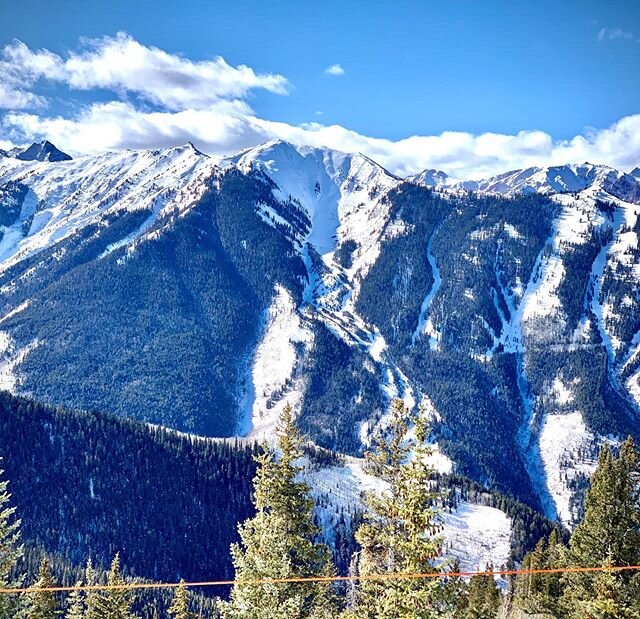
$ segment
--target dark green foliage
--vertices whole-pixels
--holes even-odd
[[[207,580],[213,574],[227,579],[232,573],[228,547],[236,538],[236,522],[252,513],[250,494],[255,465],[252,459],[256,449],[203,439],[196,439],[104,415],[84,414],[57,410],[0,392],[0,450],[14,493],[13,501],[22,519],[23,537],[52,553],[60,554],[73,564],[82,565],[90,555],[97,565],[106,567],[116,551],[121,551],[128,570],[135,575],[152,579],[172,580],[180,576],[193,580]]]
[[[475,576],[470,579],[468,591],[467,609],[464,615],[464,619],[495,619],[501,602],[501,595],[495,581],[494,576]],[[489,572],[493,571],[494,567],[490,564],[486,566],[485,571]]]
[[[581,411],[589,428],[598,433],[605,435],[612,433],[620,435],[631,434],[635,435],[638,431],[635,419],[635,413],[629,403],[621,397],[611,385],[608,373],[608,359],[605,349],[599,345],[572,349],[565,348],[560,351],[554,351],[547,348],[533,348],[527,352],[527,375],[534,392],[541,393],[547,389],[551,377],[561,375],[565,384],[571,384],[574,396],[568,411],[577,409]]]
[[[392,208],[392,221],[401,221],[406,227],[404,234],[384,242],[378,260],[364,279],[357,306],[360,313],[379,328],[389,344],[389,352],[409,379],[415,382],[430,398],[443,420],[436,432],[445,452],[457,463],[462,474],[518,496],[533,505],[538,503],[516,445],[516,436],[524,413],[517,385],[515,354],[503,355],[500,347],[494,350],[493,335],[500,336],[503,321],[508,321],[513,303],[508,291],[529,281],[539,254],[546,245],[558,207],[547,198],[534,193],[508,199],[492,196],[443,197],[427,189],[404,184],[387,196]],[[432,253],[443,280],[428,310],[441,333],[437,350],[432,350],[427,337],[421,337],[410,347],[423,300],[433,284],[433,273],[427,257],[427,246],[432,235]],[[473,359],[471,352],[479,357],[489,351],[493,353],[487,362]]]
[[[294,422],[292,408],[287,403],[280,416],[276,430],[277,451],[265,445],[262,452],[256,459],[258,465],[255,477],[253,499],[256,515],[239,525],[240,542],[231,547],[236,579],[229,602],[221,606],[225,619],[333,619],[338,611],[331,585],[325,582],[283,582],[276,585],[269,583],[251,583],[256,580],[277,578],[288,579],[330,576],[334,573],[329,547],[318,541],[321,531],[313,522],[314,503],[307,484],[298,479],[302,469],[298,463],[302,454],[302,438]]]
[[[430,190],[406,182],[399,188],[390,192],[386,198],[391,204],[391,222],[398,218],[411,228],[409,233],[396,236],[384,243],[379,257],[364,279],[356,305],[359,312],[368,322],[377,326],[388,342],[399,348],[408,346],[411,342],[411,337],[417,325],[422,301],[433,284],[434,279],[427,255],[427,245],[438,224],[451,208],[451,204]]]
[[[584,518],[570,537],[569,558],[574,566],[619,566],[640,565],[640,457],[632,440],[628,439],[621,447],[619,457],[615,457],[606,445],[601,452],[597,469],[591,479],[591,485],[586,495]],[[640,576],[634,571],[629,571],[594,574],[568,573],[564,578],[564,603],[576,618],[587,615],[598,616],[596,609],[601,611],[603,617],[611,617],[603,611],[612,605],[620,610],[620,617],[636,617],[640,610]]]
[[[57,596],[53,593],[45,590],[57,586],[52,576],[49,562],[46,558],[41,561],[38,574],[38,578],[33,586],[42,589],[31,594],[27,615],[27,619],[55,619],[59,616]]]
[[[0,187],[0,227],[5,226],[9,227],[16,223],[20,215],[25,198],[28,192],[28,187],[20,182],[14,181],[10,181]],[[2,237],[2,231],[0,231],[0,240]]]
[[[6,588],[17,587],[21,585],[20,580],[15,577],[18,568],[18,564],[23,554],[23,547],[21,543],[20,521],[16,515],[16,509],[11,500],[11,495],[8,490],[9,482],[5,476],[4,471],[0,469],[0,588]],[[17,616],[22,608],[21,600],[17,596],[1,595],[0,600],[0,619],[12,619]]]
[[[379,382],[379,375],[370,358],[356,347],[347,344],[333,333],[322,322],[314,322],[314,341],[312,353],[304,368],[307,384],[299,421],[301,430],[321,446],[331,450],[357,454],[361,447],[358,431],[358,424],[377,415],[384,407],[384,400]]]
[[[557,291],[558,296],[562,304],[562,308],[566,316],[566,330],[569,335],[577,326],[579,321],[589,306],[594,292],[589,286],[591,278],[591,271],[593,263],[603,247],[610,241],[610,234],[603,236],[594,231],[584,243],[577,245],[568,244],[559,248],[564,269],[564,275]]]
[[[350,269],[353,262],[353,254],[358,246],[355,240],[349,239],[339,245],[334,254],[334,260],[341,266],[346,269]]]
[[[541,539],[534,550],[525,556],[522,565],[523,569],[569,569],[561,573],[532,573],[518,576],[515,584],[514,597],[516,605],[530,613],[561,619],[636,619],[640,614],[640,578],[635,570],[612,571],[609,567],[636,566],[640,564],[640,457],[631,438],[621,446],[619,457],[615,456],[607,444],[603,447],[585,499],[584,516],[571,535],[568,547],[562,543],[560,532],[555,531],[546,539]],[[579,568],[605,568],[596,572],[581,572]]]
[[[486,486],[508,493],[513,493],[533,505],[537,505],[523,464],[516,447],[516,437],[522,413],[516,396],[514,355],[499,357],[488,363],[480,363],[461,355],[451,353],[416,350],[411,358],[402,365],[405,372],[412,371],[436,408],[443,416],[443,424],[437,427],[438,441],[445,451],[458,465],[459,474],[478,480]],[[503,386],[499,392],[497,386]]]

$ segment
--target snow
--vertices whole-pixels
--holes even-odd
[[[20,379],[16,369],[24,360],[31,351],[38,345],[37,340],[20,349],[16,349],[9,335],[5,332],[0,332],[0,390],[5,390],[11,392],[15,392]]]
[[[547,486],[554,502],[558,516],[564,524],[570,525],[574,523],[575,515],[571,512],[570,505],[571,491],[568,487],[568,482],[580,473],[590,476],[596,466],[595,460],[585,460],[580,458],[578,454],[580,450],[588,452],[594,441],[594,436],[586,427],[582,415],[578,410],[565,414],[549,414],[545,417],[539,437],[540,454],[544,468]]]
[[[325,265],[332,271],[338,267],[331,261],[338,244],[351,239],[358,243],[358,248],[354,254],[354,263],[348,274],[353,289],[357,294],[356,272],[361,279],[378,256],[380,243],[389,223],[388,207],[381,198],[401,181],[364,155],[343,153],[335,150],[297,146],[276,140],[222,161],[223,166],[236,165],[243,171],[259,168],[276,183],[275,197],[283,202],[293,198],[304,209],[312,223],[310,231],[304,238],[299,239],[300,245],[309,244],[322,258]],[[392,229],[391,235],[403,232]],[[309,279],[317,278],[317,274],[310,274]]]
[[[444,557],[459,559],[463,570],[468,571],[483,570],[489,562],[498,567],[506,564],[510,555],[511,521],[504,512],[495,508],[463,502],[450,513],[445,511],[442,515],[443,533],[442,531]],[[363,460],[351,457],[344,457],[345,466],[337,466],[316,470],[305,470],[304,479],[310,486],[317,505],[316,510],[319,522],[325,525],[330,524],[333,514],[343,510],[347,516],[354,508],[363,509],[362,492],[384,492],[387,487],[385,483],[365,472]],[[329,504],[318,500],[321,496],[328,498]]]
[[[204,190],[207,180],[217,169],[212,160],[188,145],[183,147],[152,151],[125,151],[61,162],[25,162],[14,160],[7,164],[3,158],[0,168],[0,184],[16,180],[29,188],[18,222],[6,230],[0,245],[0,272],[27,257],[66,238],[87,225],[103,223],[107,217],[134,211],[149,211],[152,215],[137,232],[138,237],[147,231],[161,211],[182,207],[196,199]],[[23,222],[33,215],[33,220],[26,236],[22,232]],[[113,246],[111,250],[135,240],[136,234]]]
[[[526,169],[514,170],[490,178],[477,181],[464,181],[450,184],[450,188],[513,196],[519,193],[536,191],[545,194],[575,193],[584,191],[594,187],[609,190],[619,180],[623,178],[633,186],[634,179],[632,176],[608,166],[585,163],[545,167],[533,167]]]
[[[223,166],[235,165],[245,172],[259,169],[275,183],[274,196],[280,201],[299,205],[311,222],[311,229],[293,239],[307,270],[307,283],[303,295],[306,308],[338,337],[368,354],[378,367],[382,388],[389,400],[400,396],[411,409],[416,405],[413,390],[406,376],[389,360],[384,339],[377,329],[367,324],[358,314],[355,306],[360,283],[379,254],[381,244],[386,240],[405,233],[407,228],[402,221],[390,221],[389,206],[383,198],[390,189],[398,186],[400,180],[363,155],[343,153],[327,149],[296,146],[282,141],[273,141],[222,161]],[[334,261],[335,248],[349,240],[357,242],[350,269],[344,269]],[[273,210],[259,204],[256,210],[267,223],[287,224],[283,219],[279,220]],[[360,435],[365,442],[371,429],[367,423],[360,426]]]
[[[445,512],[443,516],[444,524],[444,549],[445,555],[459,560],[462,571],[483,571],[489,563],[497,569],[507,565],[510,556],[511,530],[511,520],[503,511],[492,507],[461,502],[456,510],[451,513]]]
[[[607,260],[610,252],[615,243],[615,235],[619,230],[624,221],[624,214],[621,209],[617,209],[614,218],[613,226],[614,230],[614,236],[612,240],[602,248],[593,264],[591,275],[591,284],[593,288],[592,302],[591,309],[597,320],[597,327],[608,355],[610,364],[614,365],[616,345],[606,326],[608,317],[612,314],[611,307],[602,303],[602,286],[604,273],[607,265]]]
[[[25,310],[29,305],[31,301],[28,300],[20,304],[3,316],[0,320],[0,324],[6,321],[12,317]]]
[[[556,376],[553,382],[553,390],[557,404],[563,406],[572,402],[574,398],[574,394],[567,385],[563,382],[561,378]]]
[[[437,341],[436,332],[433,326],[432,320],[428,319],[428,313],[431,305],[441,285],[442,281],[440,272],[432,252],[433,240],[438,231],[439,227],[436,227],[430,237],[427,246],[427,258],[432,271],[433,283],[422,303],[417,326],[412,336],[412,345],[414,345],[418,338],[423,334],[427,334],[430,338],[431,348],[435,347],[434,341]]]
[[[310,346],[313,334],[296,311],[295,304],[288,290],[278,285],[275,290],[275,296],[267,312],[265,328],[250,365],[247,388],[242,400],[241,424],[238,431],[240,435],[261,441],[274,439],[277,421],[286,402],[290,404],[294,410],[298,410],[303,396],[302,379],[296,372],[299,361],[296,345]]]
[[[640,407],[640,370],[629,377],[626,382],[626,386],[629,393],[636,405]]]

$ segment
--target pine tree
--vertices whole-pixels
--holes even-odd
[[[86,619],[85,614],[85,597],[84,593],[80,588],[70,593],[67,600],[67,608],[65,616],[65,619]],[[77,587],[82,587],[82,581],[78,581],[76,584]]]
[[[176,589],[174,599],[172,604],[168,611],[170,615],[176,619],[193,619],[194,615],[189,611],[188,596],[188,592],[184,584],[184,580],[180,580],[180,586]]]
[[[486,576],[485,593],[483,604],[483,610],[487,619],[494,619],[501,605],[502,599],[501,593],[493,576]],[[489,572],[493,572],[494,568],[493,564],[489,564],[485,570]]]
[[[97,595],[94,602],[95,606],[96,617],[100,619],[134,619],[135,615],[131,612],[132,600],[132,595],[130,590],[123,588],[108,589],[104,594]],[[120,587],[125,584],[120,572],[120,563],[119,554],[116,554],[112,562],[108,578],[108,583],[109,587]]]
[[[466,610],[465,619],[493,619],[496,617],[502,601],[501,595],[493,576],[486,576],[478,575],[471,578],[469,587],[468,606]],[[485,572],[493,572],[493,565],[490,564],[485,567]]]
[[[617,567],[640,564],[640,459],[632,439],[630,438],[621,446],[619,458],[615,457],[606,445],[601,451],[597,468],[591,479],[591,485],[586,495],[584,518],[571,535],[569,556],[572,565],[580,567]],[[631,571],[594,573],[583,574],[569,573],[564,578],[565,591],[563,602],[567,616],[583,619],[589,617],[607,618],[622,617],[635,618],[640,616],[640,587],[639,576]]]
[[[60,614],[57,609],[57,603],[55,593],[45,590],[55,587],[55,584],[51,572],[49,560],[45,558],[41,561],[39,569],[39,576],[34,586],[39,589],[31,595],[31,599],[27,615],[28,619],[56,619]]]
[[[449,611],[452,617],[463,618],[469,603],[469,585],[461,576],[445,576],[442,582],[442,595],[445,609]],[[446,571],[457,575],[461,570],[461,566],[459,560],[455,559],[451,564],[450,569]]]
[[[98,599],[101,597],[99,592],[91,588],[97,586],[96,574],[90,557],[87,562],[85,573],[85,579],[87,588],[85,598],[85,612],[84,619],[100,619],[100,616],[98,606]]]
[[[361,547],[357,566],[360,575],[365,577],[356,590],[355,606],[346,616],[361,619],[391,619],[409,617],[424,619],[443,615],[446,611],[443,592],[438,579],[389,579],[382,581],[366,579],[371,575],[433,572],[437,570],[435,560],[440,553],[442,525],[439,516],[442,497],[433,487],[433,469],[426,463],[431,451],[427,444],[427,420],[422,408],[416,416],[410,415],[401,400],[393,401],[388,429],[374,437],[373,450],[366,454],[368,471],[385,482],[388,489],[379,494],[369,493],[366,498],[368,509],[364,523],[357,531],[356,538]],[[410,434],[412,421],[414,438]]]
[[[0,588],[12,588],[18,584],[12,581],[11,575],[23,553],[23,548],[20,544],[20,521],[15,517],[16,509],[9,504],[11,496],[8,491],[9,482],[3,479],[4,471],[0,469]],[[19,615],[23,606],[22,600],[18,596],[2,595],[0,599],[0,619],[13,619]]]
[[[277,430],[279,457],[266,446],[257,458],[258,467],[254,482],[254,502],[257,514],[239,527],[241,542],[231,548],[237,582],[232,590],[230,602],[222,606],[224,616],[229,619],[303,619],[309,617],[316,619],[336,617],[336,610],[330,585],[323,583],[240,584],[244,581],[259,579],[325,576],[333,574],[330,552],[326,546],[317,542],[321,530],[313,523],[313,501],[310,497],[308,486],[297,479],[302,469],[297,463],[302,454],[302,439],[295,425],[291,407],[286,405],[280,418]]]

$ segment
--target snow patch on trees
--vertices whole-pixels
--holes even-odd
[[[267,312],[265,328],[250,364],[250,370],[242,400],[242,409],[240,434],[256,440],[270,440],[274,438],[276,425],[285,404],[288,403],[298,411],[304,394],[304,382],[300,375],[298,366],[304,351],[312,343],[312,333],[296,310],[295,304],[288,290],[281,286],[276,286],[274,298]]]
[[[558,516],[564,524],[570,525],[574,523],[576,515],[571,505],[572,490],[570,484],[580,473],[589,477],[596,467],[595,453],[591,458],[595,438],[593,434],[589,432],[579,411],[574,411],[566,414],[549,414],[545,417],[539,437],[539,447],[546,478],[546,483],[555,505]]]
[[[442,515],[443,533],[443,557],[459,560],[463,570],[472,571],[484,568],[489,562],[498,567],[507,564],[510,554],[511,532],[511,519],[499,509],[470,503],[462,501],[451,512],[445,511]],[[308,468],[304,473],[304,479],[309,484],[317,506],[316,511],[320,525],[331,527],[338,513],[348,518],[354,511],[363,509],[362,492],[384,492],[386,487],[385,483],[365,471],[363,459],[344,457],[344,466],[336,466],[314,470]]]

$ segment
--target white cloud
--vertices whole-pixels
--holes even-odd
[[[403,175],[412,174],[427,168],[442,169],[457,178],[482,178],[508,170],[537,165],[590,162],[607,164],[623,169],[628,169],[640,164],[640,114],[626,117],[605,129],[592,129],[569,140],[556,141],[542,131],[523,131],[513,135],[490,133],[476,135],[464,132],[447,132],[430,136],[412,136],[397,141],[367,136],[338,125],[325,125],[315,122],[297,126],[258,118],[244,102],[221,102],[206,110],[189,109],[178,111],[145,112],[126,102],[110,102],[91,105],[75,118],[52,117],[16,112],[6,115],[4,123],[14,141],[49,138],[60,147],[73,153],[95,153],[113,149],[165,147],[192,141],[205,151],[214,154],[228,154],[270,139],[279,138],[295,143],[329,147],[349,152],[363,152],[394,172]]]
[[[288,84],[284,77],[257,74],[251,68],[230,66],[223,59],[195,62],[140,44],[126,35],[89,41],[84,50],[64,60],[46,50],[33,51],[18,41],[2,51],[0,70],[15,81],[0,80],[0,101],[27,97],[1,120],[5,138],[17,143],[46,138],[72,154],[88,154],[124,148],[153,148],[171,146],[192,141],[205,151],[214,154],[228,154],[270,139],[280,138],[294,143],[328,147],[349,152],[363,152],[395,173],[406,176],[428,168],[442,169],[456,178],[480,178],[522,167],[590,161],[627,169],[640,165],[640,114],[625,117],[607,128],[589,129],[569,140],[557,140],[543,131],[523,131],[513,134],[485,133],[477,135],[466,132],[447,131],[437,135],[416,135],[397,140],[368,136],[341,126],[312,122],[297,126],[258,117],[244,99],[252,88],[262,88],[277,93],[285,92]],[[28,87],[44,77],[84,89],[99,88],[112,90],[120,97],[112,101],[89,104],[68,115],[53,115],[42,109],[25,112],[26,104],[41,105],[37,94],[21,90],[15,78],[19,71]],[[149,110],[138,98],[157,103],[157,109]]]
[[[339,64],[334,64],[329,66],[325,69],[324,73],[333,76],[341,76],[345,74],[345,71],[343,67]]]
[[[633,33],[624,30],[620,28],[608,28],[604,27],[599,30],[597,37],[597,40],[600,42],[611,40],[634,40]]]
[[[275,74],[259,74],[246,65],[230,66],[221,56],[210,60],[195,62],[177,55],[170,54],[158,48],[145,46],[123,32],[112,37],[85,40],[81,52],[70,52],[67,59],[46,50],[33,51],[19,40],[3,49],[4,62],[0,66],[0,83],[9,78],[9,84],[24,83],[28,89],[40,79],[63,83],[73,89],[83,90],[104,89],[119,93],[133,93],[153,103],[174,111],[189,108],[199,109],[208,107],[222,99],[244,98],[252,89],[262,89],[278,94],[287,94],[289,85],[285,77]],[[25,92],[24,105],[8,106],[14,109],[28,107],[30,94]]]

